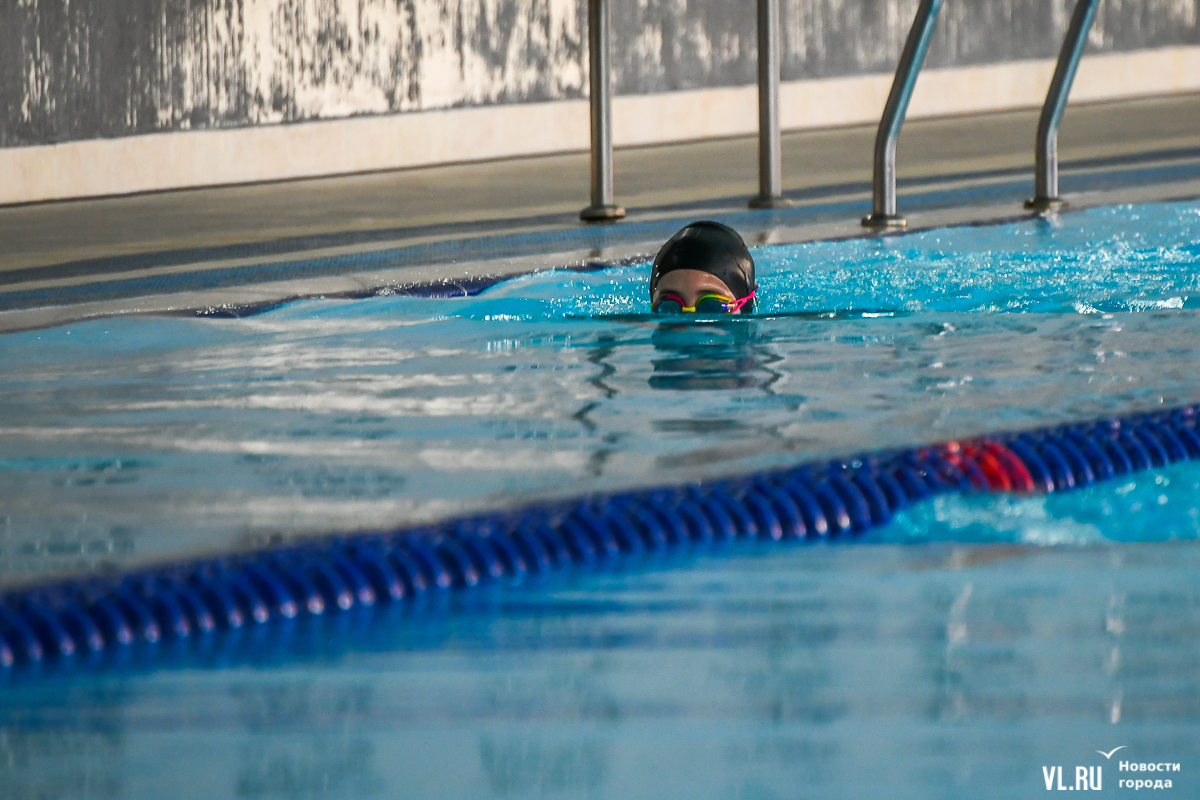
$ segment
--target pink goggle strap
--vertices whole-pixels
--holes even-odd
[[[750,301],[755,298],[756,291],[752,291],[751,293],[744,297],[737,299],[731,304],[728,305],[729,310],[735,312],[740,311],[743,306]]]

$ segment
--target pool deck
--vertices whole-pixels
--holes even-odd
[[[581,266],[647,256],[684,221],[702,217],[724,220],[741,230],[751,245],[871,235],[858,221],[869,209],[874,125],[787,133],[783,138],[784,188],[796,207],[785,211],[749,211],[745,202],[757,191],[756,138],[748,137],[618,150],[615,157],[616,196],[629,212],[627,220],[611,225],[585,225],[577,219],[588,193],[588,156],[578,153],[327,178],[0,208],[0,330],[26,329],[121,313],[211,310],[229,314],[302,296],[367,294],[382,289],[452,292],[470,291],[501,276],[558,266]],[[1200,93],[1070,107],[1060,136],[1062,194],[1076,207],[1200,197]],[[909,218],[909,230],[1021,218],[1032,183],[1032,145],[1037,109],[915,121],[906,124],[898,152],[900,208]]]

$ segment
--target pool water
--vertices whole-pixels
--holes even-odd
[[[1171,778],[1175,797],[1200,796],[1195,720],[1200,711],[1200,543],[1200,465],[1180,464],[1053,496],[944,496],[916,506],[858,542],[737,546],[515,586],[498,585],[436,605],[383,607],[128,653],[117,663],[8,675],[0,688],[0,797],[999,798],[1045,792],[1045,768],[1101,767],[1103,791],[1121,793],[1119,761],[1181,763]],[[1039,221],[757,249],[761,304],[755,318],[672,322],[648,315],[646,264],[589,272],[553,271],[502,282],[475,297],[308,300],[243,319],[128,316],[0,336],[0,584],[268,543],[289,537],[387,526],[590,491],[671,483],[865,451],[1198,402],[1200,352],[1200,202],[1095,209]]]
[[[953,543],[754,547],[608,574],[572,574],[548,586],[497,587],[442,608],[387,607],[373,620],[344,615],[319,619],[313,629],[270,630],[267,642],[208,645],[216,653],[157,655],[145,669],[41,675],[0,689],[0,797],[29,798],[569,798],[963,798],[1024,798],[1045,792],[1043,768],[1061,766],[1069,786],[1076,766],[1101,767],[1101,791],[1120,796],[1118,762],[1180,763],[1180,773],[1134,775],[1173,780],[1172,798],[1200,795],[1200,741],[1194,731],[1200,708],[1200,600],[1196,588],[1200,549],[1193,542],[1063,546]],[[1110,762],[1095,753],[1125,746]]]
[[[1200,360],[1200,202],[1095,209],[1044,221],[938,230],[904,236],[758,248],[761,312],[753,319],[680,324],[649,316],[645,264],[593,272],[552,271],[506,281],[472,297],[435,298],[388,295],[356,300],[308,300],[245,319],[126,316],[0,336],[0,493],[0,581],[256,545],[290,536],[384,527],[552,496],[694,479],[865,451],[1190,403],[1200,399],[1193,366]],[[1011,539],[1067,537],[1090,524],[1065,511],[1072,500],[1029,500],[1000,527]],[[1194,506],[1173,495],[1165,513],[1173,536],[1195,536]],[[1108,506],[1129,509],[1112,493]]]

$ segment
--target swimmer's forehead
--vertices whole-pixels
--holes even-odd
[[[732,296],[732,292],[725,282],[710,273],[698,270],[684,268],[675,270],[662,276],[656,287],[656,293],[667,291],[695,292],[710,291]]]

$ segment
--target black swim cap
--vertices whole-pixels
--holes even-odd
[[[698,221],[685,226],[665,243],[655,257],[650,283],[651,299],[662,276],[675,270],[690,269],[708,273],[723,281],[735,295],[735,299],[743,298],[756,290],[755,270],[752,257],[740,235],[730,227],[713,221]],[[743,306],[747,313],[753,313],[753,300]]]

